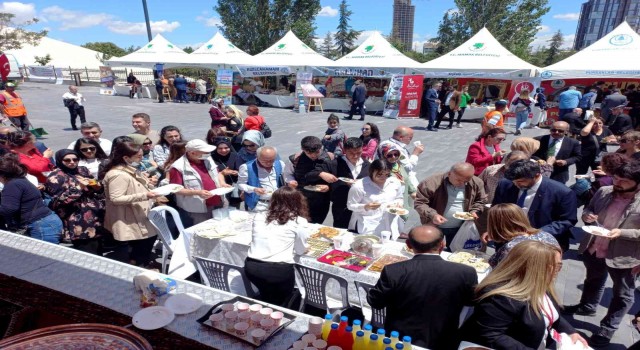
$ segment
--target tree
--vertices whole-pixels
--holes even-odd
[[[546,52],[546,57],[544,61],[544,66],[548,66],[558,61],[556,59],[560,51],[560,50],[564,40],[562,34],[560,30],[558,30],[549,41],[550,45]]]
[[[46,36],[48,32],[45,29],[37,32],[27,31],[24,27],[37,23],[39,19],[35,18],[22,23],[15,23],[14,21],[15,15],[10,13],[0,13],[0,51],[4,52],[5,50],[20,49],[24,44],[37,45],[42,38]]]
[[[49,53],[44,56],[34,56],[34,61],[42,66],[46,66],[52,59]]]
[[[458,10],[446,13],[441,22],[438,35],[433,41],[440,43],[437,52],[442,53],[447,52],[460,45],[485,26],[503,46],[516,55],[526,59],[529,52],[529,46],[534,39],[538,27],[541,23],[541,17],[549,11],[548,0],[454,0]]]
[[[101,60],[105,61],[111,58],[116,57],[121,57],[126,55],[128,52],[115,44],[111,42],[89,42],[82,45],[81,46],[85,48],[100,52],[102,56]]]
[[[290,30],[307,45],[313,49],[315,45],[315,31],[314,18],[321,9],[320,0],[218,0],[218,4],[213,8],[220,16],[221,23],[218,27],[222,34],[237,46],[248,53],[254,55],[260,53],[285,35]]]
[[[333,59],[335,52],[333,40],[332,36],[330,32],[327,32],[327,33],[320,47],[318,52],[322,54],[324,56],[328,58]]]
[[[190,46],[188,46],[184,48],[183,51],[189,54],[193,52],[195,50]]]
[[[337,54],[337,55],[341,57],[352,51],[355,47],[355,42],[358,38],[361,32],[359,31],[353,30],[349,24],[350,17],[353,13],[348,7],[346,0],[342,0],[339,7],[339,23],[337,28],[337,32],[334,36]]]

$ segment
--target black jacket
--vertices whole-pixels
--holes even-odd
[[[343,157],[337,157],[334,159],[321,163],[317,169],[321,172],[326,172],[332,174],[337,177],[344,177],[353,179],[352,173]],[[352,187],[343,181],[337,181],[337,182],[330,184],[331,192],[331,200],[334,206],[346,207],[349,189]],[[357,177],[357,180],[368,176],[370,162],[364,159],[360,173]]]
[[[566,166],[553,166],[553,171],[550,177],[552,179],[560,182],[564,184],[569,180],[569,166],[581,161],[581,146],[579,141],[565,136],[562,142],[561,147],[556,156],[556,160],[566,160]],[[550,139],[550,135],[543,135],[545,136],[535,138],[540,141],[540,148],[532,155],[546,161],[548,157],[547,155]]]
[[[571,134],[576,135],[580,135],[581,130],[586,126],[586,124],[583,119],[582,116],[573,112],[572,112],[565,114],[561,119],[561,120],[566,122],[569,124],[570,128],[569,130]]]
[[[385,329],[398,331],[401,335],[410,335],[415,345],[432,349],[457,349],[459,338],[458,325],[462,308],[472,302],[475,284],[477,284],[477,273],[473,268],[460,264],[446,261],[436,255],[416,255],[413,259],[385,266],[375,287],[371,289],[367,297],[369,304],[375,308],[386,308]]]
[[[619,136],[623,135],[627,131],[633,129],[632,121],[630,117],[626,114],[622,114],[617,116],[611,115],[609,119],[609,128],[614,135]]]
[[[520,301],[500,295],[496,295],[484,299],[475,306],[473,315],[468,319],[460,330],[463,340],[468,341],[497,350],[537,350],[544,336],[545,326],[544,318],[539,318],[531,309],[529,303]],[[553,328],[560,333],[572,334],[577,331],[560,314],[558,320],[553,323]],[[555,309],[559,311],[558,305],[554,302]]]

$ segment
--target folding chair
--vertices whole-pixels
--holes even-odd
[[[327,312],[334,315],[350,307],[348,296],[348,281],[341,277],[330,274],[320,270],[314,269],[296,263],[295,268],[301,278],[302,284],[305,291],[304,301],[298,311],[302,311],[305,305],[309,305],[321,309],[327,310]],[[342,307],[332,308],[329,305],[326,293],[327,282],[332,279],[337,281],[340,287]]]
[[[238,271],[241,277],[246,293],[246,297],[254,298],[258,295],[254,290],[252,284],[245,275],[244,268],[236,265],[224,263],[196,256],[195,258],[197,267],[201,277],[205,285],[228,292],[231,292],[229,280],[229,273],[232,269]]]
[[[170,255],[172,255],[176,245],[175,242],[180,239],[184,228],[178,212],[169,206],[163,205],[151,209],[149,213],[149,220],[159,233],[159,237],[162,243],[163,250],[162,251],[162,273],[167,273],[167,261]],[[171,215],[179,232],[179,236],[174,240],[168,225],[166,217],[167,214]]]
[[[374,308],[369,305],[372,312],[370,323],[376,328],[384,328],[384,323],[386,316],[386,308],[380,309]],[[366,296],[369,292],[374,286],[366,283],[358,281],[354,281],[356,288],[358,296],[360,306],[363,311],[365,306],[362,300],[366,300]],[[364,296],[361,295],[361,290],[364,291]]]

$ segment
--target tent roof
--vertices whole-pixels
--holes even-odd
[[[426,69],[425,76],[438,77],[479,77],[502,78],[508,79],[534,76],[539,68],[517,57],[500,44],[487,29],[483,28],[467,41],[447,54],[423,64],[422,68]]]
[[[333,61],[316,52],[304,43],[290,30],[286,35],[270,47],[253,57],[254,65],[267,66],[313,67],[324,66],[332,65]]]
[[[254,61],[252,56],[239,49],[218,32],[212,38],[196,50],[190,54],[190,62],[204,65],[211,64],[209,65],[229,64],[234,65],[238,64],[241,65],[252,64]]]
[[[102,53],[82,47],[47,37],[43,37],[37,46],[24,43],[22,49],[7,50],[6,53],[14,56],[20,65],[38,65],[33,58],[36,56],[46,56],[48,53],[52,59],[48,64],[56,67],[89,68],[97,69],[98,67],[103,65],[100,60]]]
[[[164,63],[164,67],[168,68],[180,66],[184,66],[189,60],[189,55],[175,45],[170,42],[159,33],[151,41],[138,50],[125,56],[117,58],[113,58],[107,61],[107,65],[114,67],[123,66],[153,68],[156,63]]]
[[[375,32],[364,41],[364,42],[351,52],[333,63],[330,67],[353,67],[376,68],[420,68],[422,64],[411,59],[403,54],[394,47],[378,32]]]
[[[640,55],[640,36],[625,21],[608,34],[586,48],[561,61],[542,69],[541,75],[542,79],[577,78],[640,78],[640,67],[637,62]]]

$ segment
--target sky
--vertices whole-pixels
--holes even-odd
[[[85,0],[39,0],[30,2],[1,2],[0,12],[14,13],[19,22],[35,17],[39,19],[38,23],[26,28],[33,30],[47,29],[51,38],[79,45],[89,42],[112,42],[121,47],[141,46],[148,42],[144,20],[142,0],[111,0],[107,1]],[[210,39],[217,31],[217,26],[220,22],[218,14],[213,9],[217,0],[190,0],[183,2],[164,0],[147,0],[147,3],[153,35],[160,33],[177,46],[184,47],[190,46],[195,49]],[[565,38],[564,47],[570,47],[573,41],[582,0],[549,0],[551,9],[543,19],[532,47],[544,46],[556,31],[560,30]],[[392,22],[392,0],[347,0],[348,5],[353,12],[350,23],[354,30],[362,30],[359,43],[376,30],[385,35],[390,34]],[[446,11],[455,9],[454,0],[412,0],[415,6],[414,41],[414,49],[422,50],[422,44],[436,35],[439,22]],[[340,0],[321,0],[322,9],[316,19],[316,35],[321,39],[329,32],[335,32],[338,22],[338,9]]]

